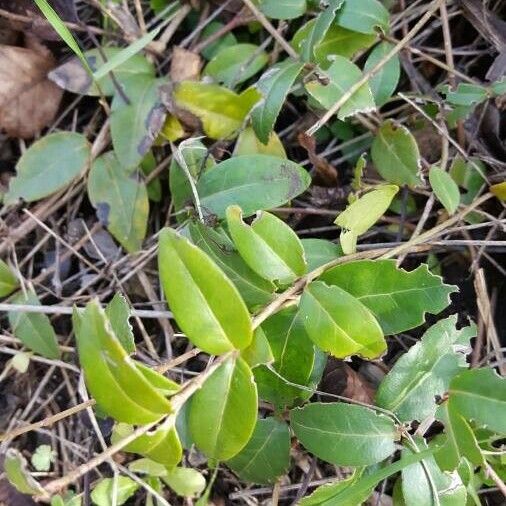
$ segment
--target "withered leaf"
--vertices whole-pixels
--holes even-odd
[[[176,45],[173,49],[170,72],[170,76],[173,82],[176,83],[188,80],[198,80],[202,63],[200,56],[193,52],[177,46]]]

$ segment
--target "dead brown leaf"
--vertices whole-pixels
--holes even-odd
[[[171,62],[170,75],[171,79],[175,83],[188,80],[198,80],[202,63],[199,55],[191,51],[176,46],[173,50]]]
[[[301,131],[298,136],[298,143],[307,151],[309,159],[315,168],[317,175],[314,183],[323,186],[333,187],[337,185],[338,178],[336,169],[324,158],[316,154],[316,142],[314,138]]]
[[[31,49],[4,45],[0,45],[0,129],[13,137],[30,138],[52,122],[58,109],[63,92],[57,85],[47,79],[47,74],[55,65],[54,59],[49,52],[42,52]]]

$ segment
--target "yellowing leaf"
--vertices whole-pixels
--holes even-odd
[[[282,158],[286,158],[286,152],[281,141],[275,132],[271,132],[271,133],[266,144],[262,143],[256,136],[252,127],[248,127],[242,131],[238,138],[235,146],[233,155],[235,156],[261,154],[276,156]]]
[[[185,135],[185,131],[181,123],[176,116],[168,114],[166,118],[163,126],[161,130],[159,135],[165,139],[169,141],[173,142],[179,139]]]
[[[490,189],[491,193],[492,193],[499,199],[503,201],[506,201],[506,182],[502,182],[491,186]]]

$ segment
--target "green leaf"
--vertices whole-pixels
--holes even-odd
[[[310,27],[306,37],[300,42],[300,53],[303,60],[307,62],[313,61],[314,51],[324,38],[327,32],[335,19],[337,10],[340,9],[344,2],[344,0],[329,0],[323,4],[327,8],[322,12],[321,12]]]
[[[134,336],[132,331],[132,327],[129,322],[130,314],[130,308],[124,296],[119,293],[116,293],[111,301],[106,305],[105,312],[107,317],[115,334],[128,354],[133,354],[136,350]]]
[[[387,102],[396,90],[400,76],[400,61],[397,54],[387,61],[383,67],[370,78],[369,83],[376,104],[379,108]],[[393,44],[386,42],[382,42],[376,46],[369,56],[364,66],[364,72],[367,72],[374,68],[393,48]]]
[[[46,315],[41,313],[19,312],[8,312],[8,318],[13,334],[17,338],[27,347],[40,355],[50,359],[56,359],[60,358],[60,352],[56,335],[49,319]],[[27,291],[26,296],[21,292],[11,299],[12,304],[23,304],[39,306],[40,302],[36,294],[32,291]]]
[[[374,316],[365,305],[347,292],[336,286],[329,286],[320,281],[310,283],[306,288],[301,298],[300,311],[308,334],[315,344],[325,351],[338,358],[346,358],[356,354],[370,359],[379,357],[386,349],[386,345],[381,328]]]
[[[327,263],[333,261],[342,256],[342,250],[338,245],[329,241],[322,239],[302,239],[301,242],[303,246],[309,273],[310,272]]]
[[[273,483],[286,472],[289,466],[290,454],[290,436],[287,424],[284,421],[272,417],[258,420],[252,436],[248,443],[237,455],[226,463],[242,480],[254,483],[265,484]]]
[[[345,95],[351,87],[357,83],[362,78],[362,74],[359,68],[353,63],[342,56],[334,55],[332,63],[328,69],[323,72],[323,76],[328,79],[328,83],[322,84],[319,79],[314,79],[306,83],[305,87],[309,94],[319,102],[324,108],[329,109]],[[347,100],[339,110],[338,114],[338,118],[343,120],[360,112],[369,112],[375,109],[374,99],[368,84],[365,83]]]
[[[202,56],[208,60],[210,60],[223,49],[234,45],[238,42],[235,36],[231,31],[226,34],[205,47],[201,52]],[[202,30],[201,35],[201,39],[205,40],[212,35],[222,28],[224,24],[217,21],[212,21]]]
[[[491,368],[464,370],[450,382],[449,399],[452,407],[466,419],[473,420],[478,424],[484,425],[490,430],[502,434],[506,434],[506,380],[502,378]]]
[[[31,458],[31,462],[34,467],[37,471],[49,471],[51,464],[55,460],[56,456],[56,452],[53,451],[50,445],[43,444],[38,446]]]
[[[95,83],[91,75],[83,65],[79,58],[74,57],[50,72],[47,76],[60,87],[72,93],[96,96],[100,95],[100,92],[106,96],[111,96],[115,93],[116,89],[111,77],[107,75],[100,79]],[[122,84],[133,75],[142,75],[148,77],[154,78],[155,74],[154,65],[150,62],[141,54],[136,54],[114,69],[114,77],[119,84]],[[96,71],[104,62],[101,50],[107,61],[113,59],[123,49],[115,47],[105,47],[100,50],[95,48],[85,52],[84,55],[92,71]]]
[[[285,149],[281,141],[275,132],[271,132],[266,144],[262,143],[255,134],[255,133],[252,127],[246,127],[241,133],[238,138],[234,149],[233,156],[252,155],[259,154],[276,156],[282,158],[287,158]]]
[[[380,462],[392,454],[395,450],[395,442],[399,437],[394,422],[384,415],[378,414],[372,410],[361,406],[342,403],[313,403],[301,408],[294,409],[290,413],[290,421],[292,429],[299,440],[305,448],[321,459],[336,465],[349,466],[357,466],[368,465]]]
[[[236,348],[246,348],[251,342],[253,333],[251,320],[247,308],[235,286],[208,255],[173,230],[166,228],[160,233],[159,246],[159,271],[164,292],[178,325],[193,343],[201,349],[211,354],[221,354]],[[223,304],[224,299],[227,303]]]
[[[9,267],[4,261],[0,259],[0,297],[4,297],[12,293],[19,285],[17,278]]]
[[[436,408],[435,398],[444,394],[448,388],[451,380],[466,364],[466,355],[470,350],[469,340],[476,335],[476,325],[456,330],[457,315],[455,315],[438,322],[427,330],[421,340],[400,357],[380,385],[376,398],[377,405],[394,412],[401,421],[422,420],[429,416],[434,415]]]
[[[302,167],[294,162],[281,158],[264,155],[246,155],[232,158],[218,164],[213,170],[204,173],[198,183],[197,188],[202,208],[223,218],[229,205],[239,205],[242,209],[245,217],[250,216],[258,210],[267,209],[282,205],[307,189],[310,183],[310,176]]]
[[[234,243],[243,259],[257,274],[270,281],[274,281],[284,285],[291,283],[306,272],[306,266],[303,247],[295,232],[279,218],[267,212],[259,212],[251,225],[245,224],[242,219],[242,212],[240,206],[228,206],[227,211],[227,224]]]
[[[192,398],[189,417],[189,421],[192,437],[197,447],[210,458],[218,460],[228,460],[241,451],[251,437],[257,420],[257,391],[252,372],[244,360],[238,357],[231,357],[218,367],[206,381],[204,385]]]
[[[315,367],[315,351],[314,346],[305,329],[303,321],[295,308],[288,308],[278,312],[266,320],[261,327],[265,334],[270,345],[275,362],[270,366],[260,365],[253,370],[258,388],[260,398],[272,403],[279,408],[293,405],[296,401],[306,398],[310,393],[287,382],[303,386],[310,386],[312,372]]]
[[[228,277],[234,284],[243,298],[247,306],[251,309],[266,305],[272,299],[275,289],[275,285],[264,279],[254,272],[245,262],[235,249],[232,242],[224,233],[220,233],[216,230],[199,223],[191,223],[189,228],[192,240],[194,244],[204,251]]]
[[[396,266],[395,260],[363,260],[339,265],[330,269],[323,274],[320,279],[330,285],[338,286],[355,297],[361,302],[374,314],[386,335],[398,334],[416,327],[424,323],[425,319],[425,313],[438,314],[450,304],[449,295],[457,290],[456,286],[444,284],[442,278],[431,273],[424,263],[410,273]]]
[[[436,197],[443,205],[450,215],[454,214],[458,207],[460,202],[460,194],[458,186],[453,179],[447,172],[440,168],[434,166],[430,168],[429,175],[429,181]]]
[[[369,34],[375,34],[379,29],[385,33],[389,32],[389,13],[379,0],[347,0],[336,16],[336,23],[343,27],[357,32]]]
[[[443,86],[443,92],[446,96],[446,100],[450,103],[457,106],[474,106],[488,99],[488,93],[486,88],[480,85],[467,83],[459,83],[456,90],[452,90],[449,86]]]
[[[177,467],[169,472],[164,476],[162,476],[162,480],[178,495],[184,497],[195,497],[201,495],[206,486],[206,482],[204,476],[197,470],[190,468]]]
[[[306,0],[260,0],[260,10],[268,17],[274,19],[293,19],[301,16],[306,12],[307,6]]]
[[[143,364],[139,362],[133,362],[136,368],[153,387],[157,390],[164,396],[168,396],[174,394],[180,390],[179,384],[173,381],[154,370]]]
[[[29,148],[19,159],[16,165],[17,176],[10,180],[8,193],[4,196],[4,204],[9,205],[14,203],[21,198],[27,202],[32,202],[43,198],[65,187],[85,169],[91,155],[90,146],[86,138],[81,134],[66,132],[48,134],[32,144]]]
[[[134,252],[140,249],[146,233],[149,210],[149,202],[145,185],[142,181],[138,180],[136,175],[129,175],[120,164],[113,152],[108,152],[98,158],[93,162],[88,179],[88,195],[91,202],[97,211],[98,218],[125,249],[129,252]]]
[[[267,53],[257,46],[253,44],[246,43],[236,44],[236,45],[224,48],[218,53],[213,58],[204,68],[203,75],[212,77],[216,81],[222,83],[226,86],[232,88],[247,80],[261,70],[268,63],[268,57]]]
[[[138,474],[145,474],[150,477],[154,477],[158,478],[166,475],[168,471],[165,466],[147,458],[143,458],[133,461],[128,464],[128,469],[132,472]]]
[[[114,484],[114,478],[107,478],[103,479],[96,485],[91,493],[92,502],[97,506],[110,506],[113,504],[114,490],[116,488],[116,504],[119,506],[123,504],[132,496],[133,496],[139,487],[137,483],[127,476],[118,476],[116,480],[116,486]]]
[[[261,76],[255,86],[258,92],[260,92],[262,99],[253,109],[251,115],[253,128],[260,141],[267,144],[279,113],[290,90],[303,67],[303,63],[288,59],[273,66]]]
[[[421,156],[415,139],[408,129],[403,126],[395,125],[392,120],[388,120],[383,123],[378,131],[371,148],[371,155],[373,163],[380,174],[386,181],[399,185],[417,186],[421,184],[419,173],[421,165]]]
[[[175,428],[173,424],[164,423],[155,430],[142,435],[124,447],[122,451],[138,454],[148,458],[152,461],[160,464],[164,466],[165,470],[174,468],[181,460],[182,456],[182,446]],[[111,439],[113,445],[133,432],[134,427],[121,423],[114,426]]]
[[[268,340],[264,332],[260,326],[255,330],[252,342],[248,347],[241,352],[241,356],[251,368],[261,364],[269,364],[274,362],[274,357]]]
[[[45,492],[42,487],[30,474],[27,469],[27,464],[26,460],[20,452],[13,448],[9,448],[6,452],[3,467],[7,478],[12,485],[20,492],[24,494],[35,495]]]
[[[461,196],[461,201],[463,205],[470,205],[480,192],[485,182],[484,176],[486,172],[486,169],[484,165],[480,160],[471,158],[469,162],[464,161],[461,157],[456,157],[453,162],[450,168],[450,174],[458,186],[466,190]],[[481,173],[476,168],[477,166],[481,171]]]
[[[170,403],[165,398],[137,368],[134,361],[130,358],[118,339],[114,334],[105,312],[96,301],[91,301],[81,313],[74,311],[73,321],[81,367],[83,368],[87,387],[101,409],[118,421],[133,424],[138,424],[154,422],[171,411]]]
[[[126,103],[122,95],[116,94],[113,99],[111,106],[110,126],[112,142],[117,159],[124,168],[130,171],[136,169],[152,146],[164,124],[166,113],[165,107],[161,101],[159,90],[164,81],[145,74],[139,74],[124,80],[123,90],[130,103]]]
[[[215,84],[187,81],[179,83],[173,94],[173,98],[177,106],[192,113],[200,119],[205,134],[214,139],[223,139],[232,137],[235,132],[239,130],[251,109],[260,97],[259,92],[252,88],[247,89],[239,95],[228,89]]]

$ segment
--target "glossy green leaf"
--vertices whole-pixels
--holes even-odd
[[[202,56],[208,60],[210,60],[224,48],[232,46],[236,44],[237,40],[233,32],[228,32],[228,33],[211,43],[201,50]],[[202,30],[201,35],[202,40],[205,40],[222,28],[224,24],[218,21],[212,21]]]
[[[336,23],[345,28],[362,33],[373,34],[379,29],[385,33],[388,33],[389,27],[389,13],[379,0],[347,0],[336,16]]]
[[[419,174],[421,166],[421,157],[416,140],[406,127],[396,125],[392,120],[388,120],[383,123],[378,131],[371,148],[371,154],[373,163],[380,174],[386,181],[399,185],[417,186],[421,184],[421,180]]]
[[[9,312],[8,317],[11,328],[14,335],[18,339],[31,350],[49,359],[58,359],[60,355],[57,338],[50,321],[47,315],[41,313],[19,312]],[[32,291],[28,291],[25,295],[21,292],[11,299],[12,304],[23,304],[39,306],[40,302],[36,294]]]
[[[267,145],[271,133],[284,102],[290,90],[303,67],[303,63],[288,59],[273,66],[261,76],[255,86],[262,98],[253,109],[251,115],[253,128],[260,141]]]
[[[174,468],[181,460],[182,456],[182,447],[178,435],[174,426],[165,423],[156,429],[140,436],[123,448],[123,451],[138,454],[164,466],[165,470]],[[132,426],[121,423],[114,426],[111,438],[111,442],[114,444],[132,433],[134,429]]]
[[[253,222],[249,225],[243,222],[241,208],[237,206],[229,206],[227,210],[227,224],[234,243],[240,254],[247,264],[260,276],[270,281],[275,281],[281,284],[289,284],[306,272],[306,266],[303,247],[295,232],[279,218],[267,212],[259,212]]]
[[[261,70],[268,63],[268,57],[267,53],[257,46],[249,43],[241,43],[228,47],[224,48],[214,56],[204,69],[203,74],[211,77],[216,81],[222,83],[228,87],[234,87],[247,80]]]
[[[252,372],[244,360],[238,357],[230,357],[206,380],[204,386],[192,396],[189,418],[190,430],[194,441],[198,448],[210,458],[218,460],[228,460],[241,451],[249,440],[253,432],[257,419],[257,408],[258,404],[257,391]]]
[[[451,380],[449,391],[450,402],[453,408],[465,418],[474,421],[478,424],[486,426],[490,430],[502,434],[506,434],[506,380],[502,378],[491,368],[465,370]]]
[[[312,283],[306,287],[301,299],[300,310],[308,335],[323,351],[327,351],[337,358],[346,358],[356,354],[370,359],[379,357],[386,349],[386,345],[381,328],[374,316],[365,305],[347,292],[336,286],[330,286],[320,281]]]
[[[302,239],[301,242],[303,246],[306,260],[309,272],[310,272],[323,265],[335,260],[342,255],[342,250],[338,245],[329,241],[322,239]]]
[[[47,135],[32,144],[29,148],[19,159],[16,165],[16,177],[10,180],[8,193],[4,196],[4,204],[8,205],[14,203],[21,198],[27,202],[32,202],[43,198],[65,187],[76,177],[83,172],[90,158],[90,145],[84,135],[70,132],[62,132]]]
[[[0,259],[0,297],[4,297],[10,294],[18,287],[19,283],[16,277],[12,271],[9,267],[4,261]]]
[[[363,260],[341,264],[325,272],[320,279],[330,285],[336,285],[345,290],[363,303],[375,316],[386,335],[397,334],[416,327],[424,323],[426,313],[438,314],[448,306],[450,302],[449,295],[457,290],[456,286],[444,284],[442,278],[431,273],[424,263],[410,273],[401,268],[397,268],[395,260]]]
[[[286,152],[283,144],[275,132],[271,132],[271,133],[266,144],[261,142],[256,135],[252,127],[246,127],[241,133],[238,138],[234,149],[233,156],[252,155],[259,154],[276,156],[282,158],[287,158]]]
[[[204,173],[198,183],[197,188],[202,208],[223,218],[229,205],[239,205],[242,209],[245,217],[250,216],[258,210],[267,209],[282,205],[307,189],[310,183],[310,175],[299,165],[286,159],[265,155],[247,155],[231,158],[219,164],[212,170]]]
[[[91,76],[77,57],[73,57],[49,73],[48,77],[60,87],[73,93],[97,96],[102,92],[106,97],[115,94],[116,88],[109,74],[98,80],[96,85]],[[113,73],[117,83],[122,84],[133,75],[140,75],[148,77],[154,77],[155,71],[153,64],[146,59],[146,57],[140,54],[135,54],[123,63],[115,67]],[[121,52],[122,48],[112,47],[105,47],[100,50],[95,48],[85,52],[84,55],[92,71],[95,71],[104,64],[104,56],[107,62]]]
[[[189,468],[177,467],[169,472],[164,476],[162,476],[162,480],[178,495],[184,497],[192,497],[199,496],[204,490],[206,486],[206,482],[204,477],[200,472],[195,469]]]
[[[268,340],[264,332],[261,327],[258,327],[254,333],[253,339],[251,344],[241,352],[241,356],[251,368],[253,368],[261,364],[271,364],[274,360],[274,356]]]
[[[254,88],[249,88],[239,95],[228,89],[215,84],[204,83],[189,81],[180,82],[173,94],[174,101],[177,106],[190,112],[200,119],[205,134],[214,139],[222,139],[231,137],[242,125],[247,115],[260,98],[260,94]]]
[[[91,202],[96,209],[98,218],[125,249],[129,252],[134,252],[140,249],[146,233],[149,210],[149,202],[145,185],[142,181],[137,180],[137,176],[128,174],[119,163],[114,153],[108,152],[96,159],[93,164],[88,177],[88,195]]]
[[[27,464],[26,460],[20,452],[13,448],[9,448],[5,455],[5,459],[3,463],[5,474],[10,483],[20,492],[24,494],[35,495],[45,492],[42,487],[30,474],[27,469]]]
[[[145,365],[139,362],[134,362],[135,367],[154,388],[159,391],[162,395],[167,396],[175,394],[176,392],[180,390],[180,385],[159,373],[154,369],[152,369]]]
[[[323,72],[323,76],[328,79],[328,83],[323,84],[317,79],[308,82],[305,86],[308,93],[320,103],[324,108],[329,109],[345,95],[351,87],[357,83],[362,78],[362,74],[359,68],[353,63],[347,59],[341,56],[335,55],[331,65]],[[369,85],[365,83],[345,102],[338,112],[338,118],[342,120],[359,112],[369,112],[375,110],[375,103]]]
[[[124,296],[119,293],[116,293],[111,301],[106,305],[105,312],[107,317],[115,334],[128,354],[134,353],[136,349],[132,327],[129,322],[130,314],[130,308]]]
[[[165,82],[161,79],[157,79],[146,75],[136,75],[125,80],[123,90],[130,103],[125,103],[123,95],[115,94],[111,106],[110,126],[112,142],[117,159],[125,169],[134,170],[141,162],[152,146],[164,124],[166,113],[166,109],[161,100],[159,88]]]
[[[307,6],[306,0],[260,0],[260,10],[268,17],[274,19],[293,19],[301,16],[306,12]]]
[[[285,422],[273,417],[257,420],[254,432],[246,446],[237,455],[227,462],[227,466],[231,468],[242,480],[254,483],[265,484],[273,483],[288,470],[290,455],[290,436],[288,427]]]
[[[396,90],[400,76],[400,61],[397,54],[387,61],[383,67],[370,78],[369,83],[376,104],[379,108],[387,102]],[[376,46],[369,56],[364,66],[364,72],[367,72],[374,68],[393,48],[392,44],[387,42],[383,42]]]
[[[430,168],[429,175],[429,181],[436,197],[443,205],[450,215],[455,213],[460,203],[460,194],[458,186],[453,179],[447,172],[440,168],[434,166]]]
[[[192,342],[201,349],[211,354],[220,354],[235,348],[243,349],[251,343],[253,333],[251,321],[247,308],[235,286],[207,254],[173,230],[167,228],[160,233],[158,262],[162,286],[170,307],[179,326]]]
[[[235,285],[248,307],[253,309],[265,305],[272,299],[275,289],[275,285],[262,278],[249,267],[235,249],[232,242],[224,233],[220,233],[216,230],[197,222],[190,224],[189,230],[190,230],[192,241],[210,257]]]
[[[292,410],[290,414],[290,421],[292,429],[299,440],[305,448],[321,459],[336,465],[351,466],[369,465],[382,461],[395,451],[395,441],[399,439],[394,422],[384,415],[378,414],[372,410],[361,406],[342,403],[313,403],[303,407]]]
[[[113,503],[113,497],[116,497],[116,504],[120,506],[126,502],[138,489],[139,485],[129,477],[119,475],[116,480],[114,478],[107,478],[103,479],[96,485],[91,493],[92,502],[97,506],[111,506]],[[114,495],[114,491],[116,488],[116,495]],[[114,483],[116,481],[116,486]]]
[[[85,310],[79,313],[75,309],[73,317],[74,328],[81,367],[83,368],[86,384],[91,394],[103,411],[118,421],[133,424],[149,423],[157,420],[172,410],[170,404],[160,392],[156,389],[152,385],[137,368],[134,361],[130,358],[115,335],[104,311],[96,301],[92,301],[87,305]]]

